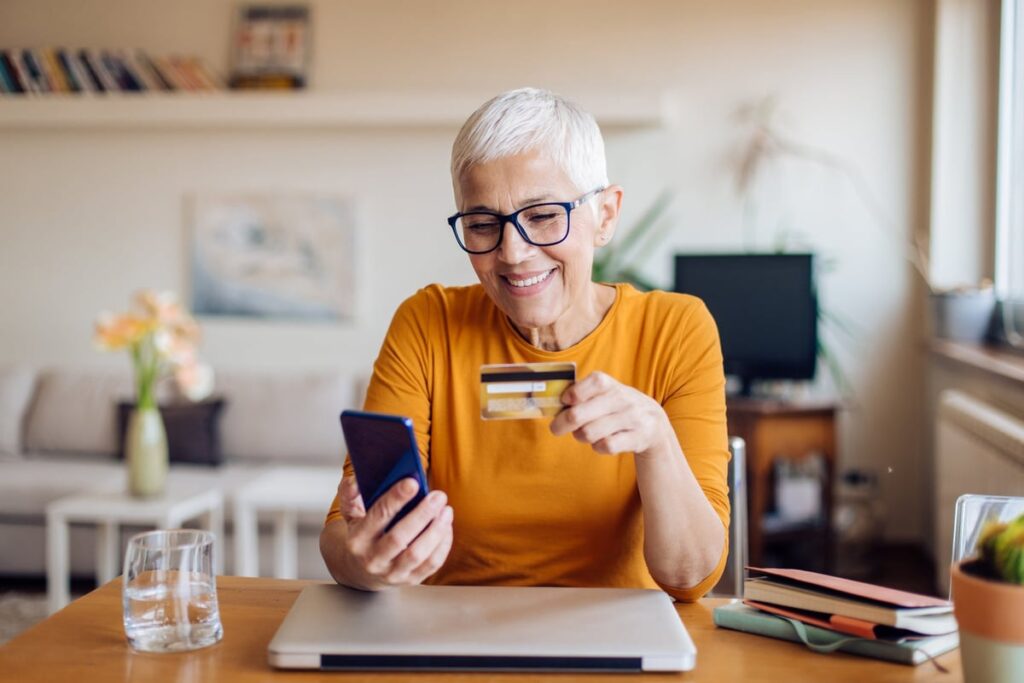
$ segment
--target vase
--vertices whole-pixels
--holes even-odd
[[[160,495],[164,491],[168,469],[168,448],[166,434],[162,418],[158,409],[154,407],[134,408],[129,418],[126,435],[125,448],[128,471],[129,491],[133,496],[148,497]]]
[[[1024,587],[980,576],[974,562],[953,564],[951,576],[954,608],[959,630],[964,683],[1018,683],[1024,667],[1024,603]]]

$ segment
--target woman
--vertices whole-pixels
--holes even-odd
[[[481,283],[470,287],[428,286],[404,302],[396,312],[374,368],[364,409],[412,417],[432,493],[386,534],[387,523],[417,491],[414,480],[402,480],[366,511],[348,465],[321,536],[321,551],[335,580],[365,590],[417,583],[660,587],[679,600],[696,600],[714,585],[724,568],[729,507],[725,477],[728,459],[722,360],[715,324],[699,299],[665,292],[639,293],[628,285],[591,282],[594,250],[612,239],[624,190],[608,183],[603,141],[593,117],[555,94],[530,88],[506,92],[483,105],[469,118],[454,141],[451,170],[458,213],[449,220]],[[481,420],[480,416],[480,369],[483,364],[575,361],[579,380],[562,394],[563,410],[551,420]]]

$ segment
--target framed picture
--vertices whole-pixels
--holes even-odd
[[[189,239],[191,283],[191,308],[196,315],[302,320],[345,321],[354,318],[357,299],[354,211],[351,200],[343,197],[319,195],[238,194],[234,195],[197,195],[190,198]]]
[[[308,82],[309,36],[309,6],[299,4],[283,5],[248,4],[239,7],[232,47],[232,65],[229,83],[232,88],[243,89],[296,89],[306,87]]]

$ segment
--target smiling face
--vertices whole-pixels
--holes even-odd
[[[563,347],[576,342],[596,327],[607,308],[601,305],[609,300],[607,289],[590,282],[595,247],[607,242],[615,228],[622,189],[612,186],[571,212],[569,233],[564,242],[542,248],[527,243],[510,222],[506,224],[500,246],[490,253],[470,255],[470,261],[481,283],[491,298],[527,339],[536,339],[538,333],[546,341],[545,346]],[[568,202],[595,188],[578,188],[558,165],[545,155],[533,152],[503,158],[469,167],[456,184],[456,201],[460,211],[484,210],[507,214],[529,205],[545,202]]]

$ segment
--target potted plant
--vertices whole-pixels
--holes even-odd
[[[961,656],[965,683],[1007,683],[1024,680],[1024,514],[1009,523],[989,522],[979,537],[977,555],[952,567],[952,598],[960,632]]]

